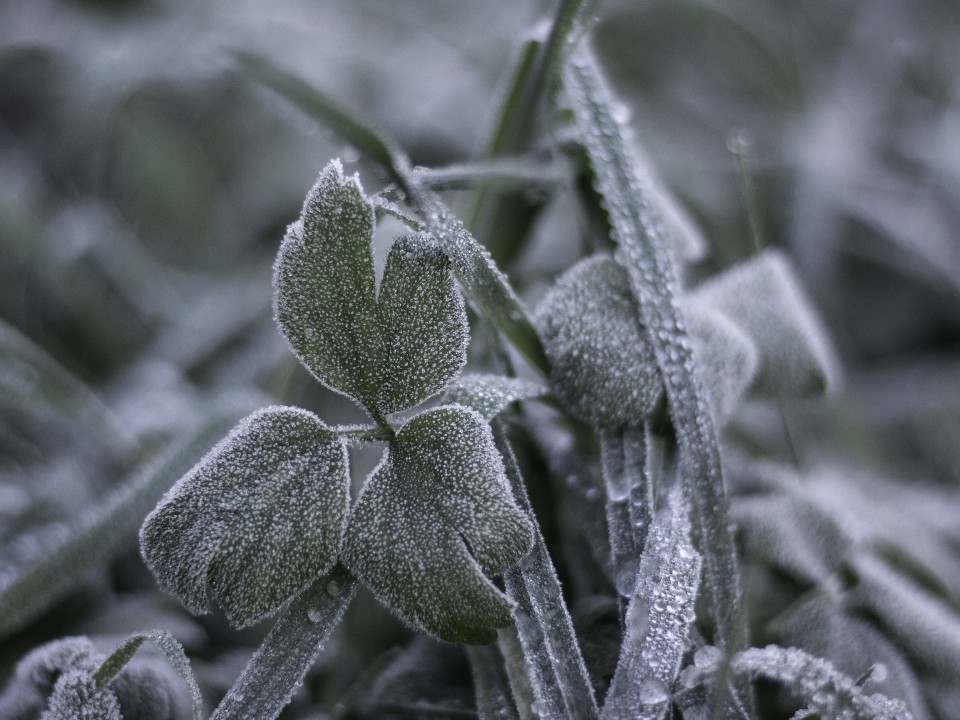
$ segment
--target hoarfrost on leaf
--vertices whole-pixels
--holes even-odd
[[[637,426],[652,412],[661,396],[661,378],[647,332],[640,322],[636,302],[631,292],[626,270],[608,255],[597,255],[580,262],[562,275],[543,301],[538,311],[537,320],[552,370],[551,384],[564,406],[578,418],[601,427]]]
[[[385,414],[412,407],[441,391],[460,373],[466,362],[466,350],[469,339],[467,320],[463,300],[453,283],[449,261],[437,244],[425,235],[397,238],[388,255],[378,301],[383,342],[383,377],[377,400],[377,408]]]
[[[40,720],[122,720],[120,704],[115,694],[108,688],[99,688],[90,674],[82,670],[70,670],[61,675],[55,685],[46,710],[40,715]]]
[[[141,527],[142,554],[163,588],[174,594],[194,613],[206,612],[208,590],[221,604],[231,622],[242,628],[272,613],[290,597],[335,563],[344,530],[349,500],[346,447],[314,414],[295,408],[271,406],[246,418],[166,494]]]
[[[839,364],[828,337],[787,256],[777,251],[769,250],[749,261],[736,266],[699,286],[692,294],[692,298],[723,313],[753,339],[760,352],[760,365],[754,387],[758,392],[774,396],[815,394],[831,389],[839,382]]]
[[[453,405],[432,409],[415,416],[402,427],[381,462],[368,479],[351,514],[343,551],[344,562],[384,603],[413,628],[452,642],[487,643],[496,639],[496,629],[511,623],[510,603],[486,576],[501,573],[530,551],[533,531],[529,520],[514,501],[490,428],[481,416],[469,408]]]
[[[321,383],[360,402],[378,421],[386,414],[407,409],[443,390],[465,365],[468,333],[464,304],[452,281],[449,259],[425,234],[398,238],[388,256],[378,299],[372,244],[375,225],[374,203],[364,195],[357,178],[345,178],[339,161],[330,162],[308,194],[300,219],[289,227],[274,265],[275,317],[293,352]]]
[[[469,374],[460,377],[448,388],[443,397],[444,404],[458,404],[475,410],[487,420],[491,420],[514,401],[541,397],[547,393],[547,388],[537,383],[519,378],[509,377],[492,374]]]

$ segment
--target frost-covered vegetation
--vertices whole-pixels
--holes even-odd
[[[0,719],[457,718],[543,720],[960,720],[960,155],[960,87],[953,66],[960,44],[950,3],[846,1],[780,7],[754,0],[449,2],[179,2],[175,0],[39,0],[0,7]]]

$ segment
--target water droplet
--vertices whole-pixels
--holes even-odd
[[[307,616],[310,621],[315,623],[320,622],[323,618],[323,614],[321,610],[317,608],[310,608],[307,612]]]
[[[648,678],[641,679],[638,688],[638,696],[641,702],[646,705],[655,705],[663,703],[670,699],[670,693],[666,684],[662,681],[656,678]]]
[[[334,580],[330,580],[326,585],[326,593],[331,597],[335,597],[340,594],[341,589],[340,585]]]

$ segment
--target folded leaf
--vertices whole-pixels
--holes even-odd
[[[485,575],[501,573],[527,553],[533,540],[530,522],[514,501],[488,424],[477,412],[452,404],[418,414],[400,429],[384,458],[366,482],[350,518],[343,551],[344,562],[396,614],[414,628],[453,642],[486,643],[496,639],[495,629],[511,623],[509,602]]]
[[[398,237],[389,252],[379,295],[379,304],[383,343],[383,377],[376,405],[382,413],[391,413],[415,406],[444,389],[461,371],[465,364],[469,333],[463,300],[453,284],[449,261],[437,244],[424,235],[411,237]]]
[[[639,317],[626,271],[608,255],[598,255],[582,261],[564,273],[544,299],[538,311],[537,321],[552,369],[551,382],[555,392],[570,412],[579,418],[602,427],[637,426],[653,411],[662,394],[662,382],[653,351]]]
[[[250,415],[173,487],[141,527],[141,553],[163,588],[174,594],[194,613],[206,612],[208,587],[235,626],[244,627],[276,611],[282,603],[335,563],[344,529],[349,499],[346,446],[313,414],[296,408],[271,407]]]
[[[766,251],[761,255],[729,270],[701,285],[692,295],[696,300],[722,312],[752,338],[760,351],[760,366],[754,386],[757,391],[773,396],[814,394],[828,390],[839,381],[839,366],[827,334],[785,255],[776,251]]]

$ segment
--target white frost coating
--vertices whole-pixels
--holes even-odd
[[[664,717],[670,705],[670,689],[676,680],[689,640],[689,626],[695,617],[694,604],[699,584],[701,561],[690,540],[689,509],[678,488],[669,495],[669,514],[656,520],[650,531],[643,553],[635,588],[627,613],[627,627],[619,661],[601,716],[602,720],[658,720]]]
[[[40,715],[40,720],[122,720],[120,704],[115,694],[108,688],[98,688],[89,673],[79,670],[70,670],[61,675],[55,685],[46,710]]]
[[[771,396],[813,394],[831,390],[840,382],[839,363],[828,336],[793,270],[788,258],[779,251],[769,250],[754,258],[734,267],[702,284],[691,295],[696,301],[719,310],[751,337],[760,351],[760,365],[755,384],[758,391]]]
[[[444,404],[458,404],[473,409],[489,421],[505,409],[511,402],[542,397],[547,393],[547,388],[538,383],[523,379],[490,374],[468,374],[457,379],[447,390],[443,397]]]
[[[581,419],[601,427],[639,426],[655,407],[662,394],[660,373],[646,330],[640,323],[638,309],[630,288],[627,272],[608,255],[596,255],[579,262],[561,276],[545,297],[537,312],[537,322],[551,366],[551,383],[560,400],[571,413]]]
[[[912,720],[913,716],[901,701],[888,698],[880,694],[868,694],[851,678],[837,671],[830,662],[810,655],[795,648],[783,648],[771,645],[765,648],[751,648],[735,654],[731,660],[730,669],[732,673],[752,678],[763,677],[780,682],[801,698],[813,710],[830,720]],[[705,672],[710,673],[711,668],[704,668]]]
[[[484,575],[497,574],[516,563],[531,547],[533,531],[529,520],[514,501],[490,428],[482,416],[469,408],[453,405],[432,409],[415,416],[403,426],[379,466],[370,475],[351,514],[343,551],[344,562],[384,603],[413,628],[452,642],[487,643],[497,638],[495,629],[511,623],[510,602]]]
[[[349,497],[346,447],[315,415],[299,408],[269,407],[248,417],[171,488],[145,521],[140,534],[142,555],[164,589],[174,594],[194,613],[206,612],[208,591],[221,603],[230,621],[241,628],[270,614],[296,592],[335,563],[345,526]]]
[[[759,352],[753,340],[732,321],[703,302],[692,301],[684,304],[696,363],[700,369],[707,401],[717,427],[724,425],[730,417],[756,376],[759,365]]]

